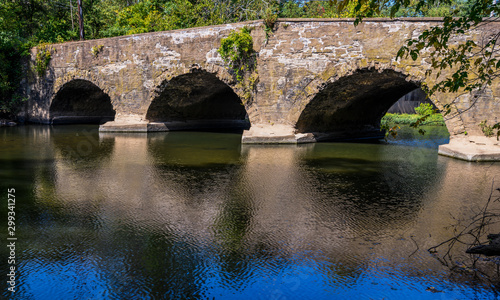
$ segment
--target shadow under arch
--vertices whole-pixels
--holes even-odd
[[[406,80],[406,75],[389,69],[381,71],[366,68],[357,70],[352,74],[341,78],[328,84],[319,92],[314,97],[304,108],[296,124],[297,133],[313,133],[317,141],[328,140],[344,140],[370,138],[383,138],[385,133],[380,130],[380,121],[392,105],[405,95],[420,87],[420,83]]]
[[[68,82],[61,87],[55,96],[50,106],[50,120],[51,124],[101,124],[105,122],[114,120],[115,115],[115,111],[112,106],[110,97],[101,89],[90,81],[81,79],[75,79]]]
[[[146,119],[150,121],[148,128],[154,128],[153,131],[192,130],[248,129],[250,125],[247,112],[243,103],[239,96],[235,93],[231,87],[219,79],[214,74],[201,70],[194,70],[189,73],[177,76],[168,81],[165,79],[159,87],[159,92],[154,98],[151,103],[146,114]]]

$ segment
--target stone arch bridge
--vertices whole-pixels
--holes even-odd
[[[348,19],[278,19],[273,32],[267,39],[262,20],[216,26],[168,31],[50,45],[51,60],[44,76],[31,76],[27,86],[28,100],[27,117],[29,121],[49,124],[99,122],[101,131],[159,131],[216,128],[244,128],[243,143],[296,143],[349,138],[360,138],[380,136],[380,118],[402,96],[424,84],[431,84],[433,79],[424,77],[426,70],[430,68],[428,52],[416,61],[410,59],[396,60],[396,53],[406,39],[416,37],[426,28],[441,23],[440,19],[405,18],[401,19],[367,19],[357,27]],[[446,125],[452,137],[481,137],[482,133],[477,125],[484,119],[494,124],[500,116],[500,83],[498,80],[474,98],[469,93],[455,94],[437,94],[430,100],[439,108],[452,102],[452,114],[464,111],[458,117],[447,118]],[[248,73],[244,82],[238,82],[217,51],[221,39],[244,26],[250,27],[256,53],[254,71]],[[469,33],[478,42],[492,33],[498,33],[498,22],[494,22]],[[37,49],[33,49],[31,63],[35,64]]]

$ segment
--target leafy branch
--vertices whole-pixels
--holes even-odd
[[[470,92],[485,85],[491,85],[492,81],[500,76],[500,62],[497,57],[499,53],[497,42],[500,32],[494,32],[487,36],[478,44],[470,38],[456,45],[450,45],[450,41],[459,36],[465,36],[472,29],[480,25],[482,18],[474,18],[471,16],[467,16],[456,19],[451,17],[444,18],[442,26],[433,27],[424,31],[418,38],[407,40],[406,45],[402,46],[397,54],[397,58],[407,58],[409,55],[413,60],[417,60],[423,50],[430,52],[430,58],[431,68],[426,73],[427,77],[434,73],[437,83],[426,91],[431,95],[436,92],[456,92],[460,90],[464,90]],[[442,71],[449,69],[454,73],[443,79],[441,77]],[[493,19],[489,19],[484,22],[491,22]]]
[[[406,45],[402,46],[397,54],[397,58],[405,58],[409,56],[416,61],[423,51],[429,51],[431,68],[425,72],[427,77],[434,74],[436,82],[432,87],[425,86],[426,93],[430,96],[436,92],[451,92],[466,91],[471,93],[491,85],[494,80],[500,77],[500,65],[498,43],[500,32],[497,26],[477,43],[469,35],[472,30],[496,21],[498,17],[484,17],[491,15],[499,15],[500,7],[486,0],[478,0],[473,3],[468,14],[460,18],[444,17],[442,25],[433,27],[422,32],[418,38],[407,40]],[[445,105],[445,115],[451,114],[452,103]],[[451,70],[451,75],[443,78],[441,73],[447,69]],[[456,45],[451,44],[460,37],[465,37],[465,40]],[[474,101],[470,108],[474,105],[478,98],[477,93],[473,95]],[[500,128],[500,123],[495,123],[492,128]],[[488,134],[483,130],[486,136],[491,136],[494,134]],[[460,110],[456,115],[465,112]]]

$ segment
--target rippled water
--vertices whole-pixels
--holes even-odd
[[[497,291],[494,285],[473,281],[469,276],[453,273],[425,250],[454,234],[447,226],[484,204],[490,193],[493,179],[500,183],[500,163],[469,163],[437,155],[437,144],[447,142],[446,134],[438,129],[425,138],[402,132],[399,140],[382,143],[327,143],[292,146],[240,145],[240,134],[182,132],[143,134],[99,134],[95,126],[28,126],[15,128],[0,128],[0,171],[2,196],[9,187],[16,189],[17,280],[16,294],[8,293],[4,279],[2,297],[13,299],[450,299],[497,299]],[[1,247],[0,273],[8,273],[7,248]],[[6,220],[7,210],[4,200],[0,213]]]

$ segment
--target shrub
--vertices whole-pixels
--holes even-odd
[[[486,137],[491,137],[496,133],[494,132],[496,129],[497,133],[496,131],[497,140],[499,139],[500,135],[500,123],[497,123],[493,125],[487,125],[487,120],[483,120],[485,121],[480,122],[479,126]]]
[[[234,72],[238,81],[242,81],[245,72],[253,70],[255,57],[255,52],[253,48],[253,39],[250,33],[251,29],[244,27],[239,31],[232,31],[228,37],[221,40],[221,45],[218,50],[225,63],[228,63]]]
[[[51,52],[48,45],[46,44],[41,44],[37,47],[37,51],[35,65],[35,69],[38,75],[41,77],[44,75],[47,69],[51,59]]]
[[[431,104],[427,103],[421,103],[418,108],[417,106],[415,109],[416,113],[422,116],[431,115],[435,113],[436,113],[436,111]]]

